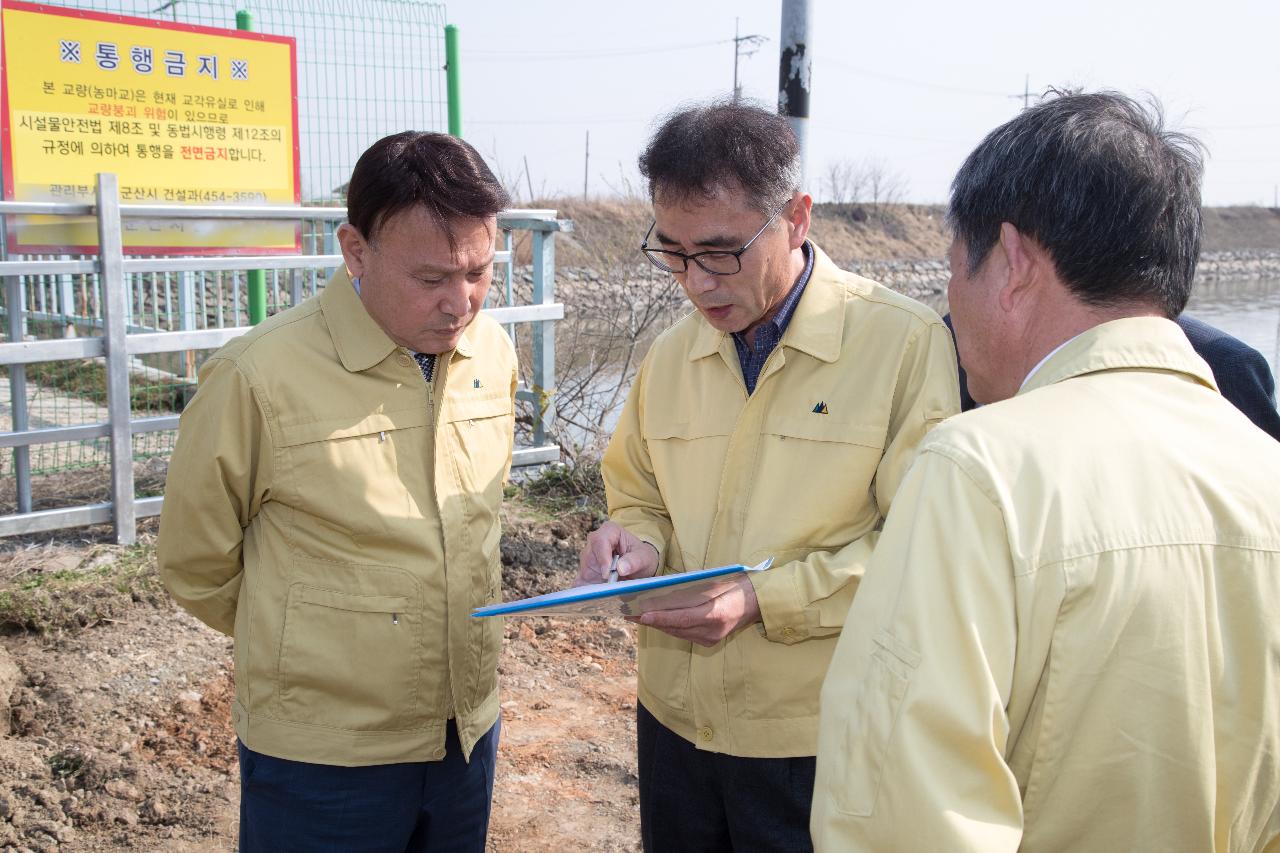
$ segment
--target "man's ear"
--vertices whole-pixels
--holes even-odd
[[[359,277],[363,275],[365,253],[368,249],[368,245],[365,239],[355,227],[348,223],[344,223],[337,229],[336,233],[348,272],[351,277]]]
[[[790,209],[784,214],[788,229],[789,247],[793,250],[797,249],[805,242],[811,223],[812,197],[807,194],[797,193],[790,204]]]
[[[1007,277],[999,292],[999,302],[1001,309],[1007,312],[1011,311],[1034,291],[1043,254],[1030,238],[1020,232],[1011,223],[1003,222],[1000,227],[999,247],[1007,272]]]

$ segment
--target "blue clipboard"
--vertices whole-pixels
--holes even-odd
[[[773,564],[770,558],[755,566],[734,565],[639,579],[586,585],[537,596],[475,609],[471,615],[477,618],[525,613],[578,617],[583,616],[638,616],[644,612],[697,606],[729,590],[742,574],[763,571]]]

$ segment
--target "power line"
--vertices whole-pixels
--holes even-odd
[[[530,118],[476,119],[468,118],[468,124],[489,125],[560,125],[645,123],[652,120],[654,116],[628,117],[621,116],[603,117],[579,116],[555,118]]]
[[[577,51],[468,51],[467,58],[472,61],[490,62],[572,61],[581,60],[608,59],[624,56],[646,55],[690,50],[733,43],[733,39],[720,39],[680,44],[637,48],[633,47],[608,48]]]
[[[823,63],[857,74],[900,84],[961,94],[998,98],[1003,99],[1007,97],[1006,93],[955,86],[888,74],[872,69],[853,65],[824,54],[819,54],[817,58]]]
[[[1274,155],[1270,156],[1233,158],[1211,158],[1210,162],[1213,164],[1256,164],[1260,163],[1271,164],[1277,163],[1280,159]]]
[[[1210,130],[1214,131],[1229,130],[1251,130],[1274,129],[1280,129],[1280,124],[1252,124],[1250,125],[1212,125],[1199,128],[1202,130]]]
[[[863,129],[856,129],[825,124],[820,126],[824,133],[833,132],[841,134],[882,138],[909,141],[923,142],[944,143],[949,146],[956,145],[972,145],[974,140],[960,140],[937,137],[870,131]]]

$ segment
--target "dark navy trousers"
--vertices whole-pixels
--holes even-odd
[[[808,827],[816,768],[816,757],[768,758],[739,757],[700,750],[662,724],[637,702],[637,742],[642,843],[646,853],[713,853],[717,851],[741,851],[748,853],[810,853],[813,849]]]
[[[264,755],[239,744],[241,791],[239,850],[243,853],[310,853],[317,850],[350,853],[404,853],[408,851],[483,853],[488,826],[500,721],[476,744],[469,763],[464,760],[454,721],[449,720],[446,738],[446,756],[442,761],[347,767],[298,762]]]

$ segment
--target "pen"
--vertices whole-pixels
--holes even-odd
[[[616,583],[618,580],[618,573],[617,568],[620,557],[620,555],[615,554],[612,559],[607,581],[609,583]]]

